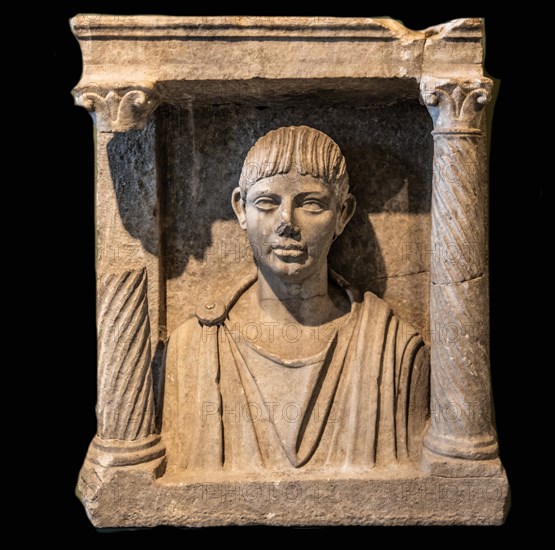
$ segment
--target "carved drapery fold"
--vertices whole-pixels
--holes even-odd
[[[421,82],[421,98],[434,120],[434,150],[431,236],[433,253],[431,265],[430,315],[431,339],[431,404],[432,418],[424,443],[428,449],[440,455],[470,459],[487,459],[496,457],[498,450],[492,415],[489,361],[489,344],[486,212],[487,198],[487,166],[485,138],[482,131],[482,117],[485,106],[491,97],[491,80],[455,81],[427,78]]]

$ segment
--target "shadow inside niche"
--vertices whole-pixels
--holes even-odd
[[[151,121],[143,130],[131,131],[113,134],[107,146],[108,161],[121,221],[125,229],[131,236],[140,240],[145,250],[154,255],[159,255],[159,237],[158,226],[159,208],[157,195],[156,146],[155,123]],[[108,225],[115,220],[107,220]]]
[[[429,213],[430,195],[429,171],[431,166],[430,122],[426,111],[414,102],[406,101],[392,106],[372,106],[357,108],[351,106],[314,108],[287,106],[259,109],[255,106],[230,104],[181,107],[164,105],[157,111],[155,124],[151,121],[144,130],[114,135],[108,147],[109,161],[122,223],[131,236],[140,239],[147,252],[158,254],[158,218],[161,214],[164,237],[164,267],[167,280],[183,277],[202,280],[204,267],[189,268],[191,259],[196,259],[200,265],[222,262],[222,255],[209,252],[224,240],[245,243],[244,234],[239,228],[230,205],[231,192],[237,184],[245,156],[257,139],[273,129],[283,126],[306,124],[325,132],[337,142],[346,158],[352,192],[357,200],[357,209],[353,218],[330,252],[330,266],[361,290],[370,290],[382,297],[386,290],[387,278],[383,249],[396,243],[379,243],[369,215],[380,213]],[[226,256],[220,270],[225,278],[236,266],[225,264]],[[157,209],[156,179],[161,185],[161,213]],[[216,265],[211,273],[219,271]]]
[[[386,148],[371,146],[348,148],[344,151],[350,176],[351,192],[357,200],[357,208],[353,217],[343,233],[334,244],[330,252],[330,264],[357,288],[363,292],[369,290],[381,297],[387,289],[387,273],[382,246],[378,240],[370,219],[370,214],[385,213],[420,213],[429,211],[430,188],[420,170],[411,163],[409,159],[403,158],[395,151]],[[384,243],[392,246],[396,243]]]

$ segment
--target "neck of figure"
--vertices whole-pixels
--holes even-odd
[[[274,273],[259,268],[258,275],[258,281],[256,297],[263,316],[277,322],[296,322],[306,326],[312,326],[327,322],[335,308],[328,292],[328,273],[327,262],[324,262],[317,271],[302,281],[290,282],[285,279],[277,277]]]

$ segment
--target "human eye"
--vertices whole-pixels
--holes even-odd
[[[302,204],[302,208],[310,212],[315,212],[315,213],[323,211],[325,209],[325,205],[321,202],[314,199],[306,199]]]
[[[260,197],[254,201],[254,205],[255,205],[257,209],[264,211],[272,210],[273,209],[277,206],[277,202],[273,199],[270,197]]]

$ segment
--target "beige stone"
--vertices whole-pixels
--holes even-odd
[[[78,490],[90,520],[98,527],[257,525],[340,525],[501,524],[509,506],[507,478],[498,456],[489,373],[489,332],[487,250],[487,158],[484,109],[491,97],[492,82],[483,76],[483,27],[480,19],[461,19],[422,31],[410,31],[391,19],[304,17],[183,17],[135,16],[130,23],[110,17],[81,15],[71,21],[83,53],[84,72],[74,92],[76,102],[91,111],[96,126],[96,168],[98,384],[97,430],[79,477]]]

